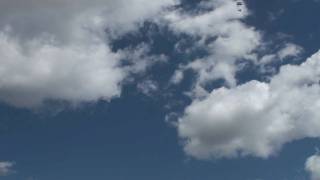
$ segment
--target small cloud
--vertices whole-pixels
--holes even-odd
[[[155,82],[151,80],[147,80],[145,81],[144,81],[138,84],[137,87],[139,91],[148,96],[153,95],[151,94],[158,90],[158,84]]]
[[[14,163],[12,162],[0,162],[0,176],[6,176],[10,174],[11,172],[12,174],[12,168],[14,165]]]
[[[314,155],[308,158],[305,165],[305,170],[310,174],[311,180],[320,180],[320,156],[319,154],[315,154],[317,155]]]
[[[178,84],[183,80],[184,76],[184,72],[181,70],[176,70],[174,74],[170,80],[170,82],[174,84]]]
[[[296,57],[300,55],[303,51],[303,48],[299,46],[292,43],[287,43],[284,48],[281,49],[278,53],[278,55],[281,60],[285,59],[289,57]]]
[[[278,19],[280,17],[285,13],[285,10],[283,9],[278,10],[280,11],[274,12],[270,12],[268,13],[269,19],[270,21],[274,21]]]

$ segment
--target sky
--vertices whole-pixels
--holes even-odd
[[[320,25],[317,20],[320,15],[320,1],[312,0],[147,0],[0,0],[0,179],[9,180],[210,180],[320,180]]]

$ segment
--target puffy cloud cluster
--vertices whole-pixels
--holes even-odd
[[[172,83],[179,83],[183,78],[183,70],[194,69],[199,74],[194,89],[201,96],[196,96],[191,105],[185,109],[185,114],[177,123],[180,137],[186,139],[185,152],[197,158],[233,157],[241,155],[251,155],[261,157],[267,157],[275,153],[287,142],[308,137],[319,137],[320,124],[317,120],[320,116],[317,111],[320,105],[319,97],[320,93],[319,80],[320,73],[319,52],[301,65],[286,65],[268,82],[253,81],[237,86],[235,75],[239,68],[237,64],[240,59],[263,64],[267,64],[275,59],[284,59],[298,56],[303,49],[299,46],[289,43],[282,49],[274,54],[270,54],[259,60],[255,52],[263,43],[262,34],[253,27],[247,25],[243,21],[250,13],[242,0],[241,12],[234,0],[213,0],[200,2],[198,6],[204,11],[190,13],[174,6],[180,2],[173,0],[95,0],[90,1],[84,0],[0,0],[0,100],[19,107],[32,107],[40,105],[47,100],[61,100],[76,103],[86,101],[107,100],[120,95],[122,82],[132,72],[137,73],[145,70],[151,59],[165,60],[165,57],[146,57],[148,48],[142,45],[137,49],[113,51],[109,44],[111,39],[137,29],[141,23],[150,20],[161,25],[165,25],[178,34],[186,34],[196,38],[195,46],[205,49],[209,55],[181,66],[172,79]],[[230,88],[220,88],[208,93],[202,87],[207,83],[220,78],[225,79]],[[151,80],[138,84],[138,89],[147,94],[157,90],[159,85]],[[129,55],[132,59],[129,66],[123,67],[121,61]]]
[[[261,33],[252,27],[245,24],[242,20],[250,14],[246,7],[244,1],[239,12],[239,6],[232,0],[217,0],[203,1],[198,4],[198,9],[205,9],[196,13],[191,13],[183,10],[176,5],[181,3],[177,0],[157,0],[153,1],[145,0],[93,0],[89,2],[85,0],[1,0],[0,6],[0,100],[16,106],[29,107],[38,106],[48,99],[61,100],[76,103],[84,101],[94,101],[100,99],[108,100],[121,94],[121,85],[124,79],[132,72],[143,72],[151,61],[143,54],[147,48],[131,49],[129,53],[125,51],[112,51],[109,44],[112,39],[137,29],[139,25],[148,20],[167,26],[177,34],[187,34],[199,40],[193,44],[207,50],[209,55],[203,58],[194,60],[186,65],[182,65],[171,82],[178,83],[183,79],[183,71],[187,69],[193,69],[199,74],[194,91],[203,92],[203,85],[212,80],[224,78],[230,86],[236,86],[235,74],[239,68],[236,64],[238,60],[244,60],[257,61],[254,52],[261,44]],[[283,58],[296,55],[300,49],[296,46],[292,44],[278,53],[279,57]],[[125,57],[130,57],[134,59],[129,67],[122,68],[121,61]]]
[[[226,80],[228,84],[232,86],[236,85],[235,73],[237,72],[236,62],[241,59],[251,60],[252,61],[256,59],[253,51],[261,45],[261,33],[253,27],[249,26],[241,21],[249,15],[249,14],[244,1],[240,11],[236,2],[231,0],[213,0],[200,3],[200,7],[204,7],[209,10],[196,15],[177,10],[172,12],[165,16],[165,19],[169,22],[169,26],[177,33],[183,33],[198,37],[199,41],[195,43],[208,51],[209,55],[203,58],[195,60],[182,68],[183,69],[193,69],[199,74],[199,78],[197,82],[199,86],[216,79],[222,78]]]
[[[91,1],[81,0],[1,0],[0,5],[0,100],[16,106],[31,107],[41,105],[43,101],[53,99],[73,102],[92,101],[100,99],[108,100],[113,97],[120,95],[122,82],[130,70],[120,67],[120,61],[127,54],[123,51],[113,52],[109,46],[109,38],[115,37],[136,29],[138,24],[157,15],[162,9],[175,4],[174,0],[151,1],[147,0],[121,0],[117,1],[107,0],[95,0]],[[134,71],[139,67],[146,61],[140,61],[138,65],[133,65]]]
[[[206,9],[196,13],[187,13],[179,9],[170,12],[163,17],[175,33],[187,34],[195,38],[196,41],[194,47],[199,47],[206,51],[208,55],[194,60],[187,64],[182,66],[176,71],[171,80],[172,84],[177,84],[183,80],[184,71],[188,69],[192,69],[199,75],[193,90],[193,94],[198,97],[206,93],[203,87],[207,84],[218,79],[222,79],[226,81],[227,85],[233,87],[237,85],[236,73],[242,68],[240,61],[250,62],[261,67],[261,71],[266,71],[265,65],[277,61],[298,57],[304,49],[299,46],[289,42],[277,51],[271,54],[258,53],[260,50],[269,49],[270,44],[264,41],[263,33],[253,27],[246,24],[243,20],[251,14],[247,8],[244,0],[241,6],[237,5],[239,1],[227,0],[211,0],[201,2],[199,8]],[[192,51],[192,49],[189,49],[185,52]]]
[[[0,162],[0,176],[5,176],[9,175],[12,171],[11,168],[13,167],[14,163],[10,162]]]
[[[308,173],[310,174],[311,178],[311,180],[320,180],[320,156],[318,155],[314,155],[310,157],[309,157],[306,162],[305,164],[305,168]]]
[[[300,65],[289,65],[283,66],[278,74],[271,78],[270,82],[251,81],[242,85],[228,89],[224,88],[215,89],[208,96],[203,99],[196,99],[191,105],[186,108],[184,116],[178,122],[179,135],[186,140],[184,150],[190,155],[200,159],[213,158],[245,156],[249,155],[253,156],[266,158],[276,153],[285,143],[309,137],[314,138],[320,137],[320,115],[319,111],[320,105],[320,51],[311,57],[305,62]]]

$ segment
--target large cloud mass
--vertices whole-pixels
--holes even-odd
[[[246,25],[242,20],[250,14],[245,5],[244,0],[242,6],[238,6],[234,0],[218,0],[202,1],[194,8],[196,12],[191,13],[176,5],[182,2],[175,0],[94,0],[90,1],[82,0],[2,0],[0,5],[0,100],[13,105],[29,107],[38,106],[46,100],[64,100],[72,102],[93,101],[100,99],[108,100],[115,96],[119,96],[121,92],[121,84],[131,71],[137,72],[137,66],[134,65],[133,69],[120,67],[121,60],[129,54],[122,51],[113,52],[109,44],[113,38],[120,37],[126,33],[134,31],[144,22],[148,20],[156,23],[161,27],[166,26],[177,34],[185,34],[196,39],[193,45],[206,51],[208,56],[193,60],[187,64],[181,65],[176,74],[181,75],[175,80],[175,84],[183,79],[183,70],[192,69],[199,74],[193,90],[202,92],[206,83],[222,78],[231,86],[236,86],[237,82],[235,75],[239,68],[236,63],[241,60],[258,62],[255,52],[262,43],[262,34],[253,27]],[[293,44],[277,54],[282,59],[296,54],[301,50]],[[140,64],[148,62],[142,60],[142,63],[135,60],[133,64]],[[193,49],[184,49],[185,53]],[[132,50],[132,54],[140,50]]]
[[[273,77],[269,83],[253,81],[244,84],[230,89],[222,88],[214,90],[204,99],[196,100],[186,109],[185,114],[178,122],[179,135],[186,140],[185,150],[188,154],[198,158],[209,158],[232,157],[250,155],[265,158],[277,152],[285,143],[304,138],[311,137],[320,137],[320,115],[319,111],[320,105],[320,51],[300,65],[287,65],[282,67],[279,73]]]
[[[178,83],[183,79],[183,72],[187,69],[192,69],[198,74],[194,89],[193,103],[185,109],[185,114],[178,122],[179,136],[186,140],[185,151],[192,156],[199,158],[234,157],[240,155],[251,155],[261,157],[267,157],[278,151],[286,143],[297,139],[320,136],[319,107],[320,53],[316,54],[300,65],[287,65],[282,67],[280,72],[268,82],[253,81],[237,86],[236,72],[242,67],[238,67],[239,60],[262,65],[270,63],[275,60],[282,60],[299,55],[302,51],[301,47],[288,42],[284,48],[273,54],[268,54],[259,59],[257,52],[264,44],[262,34],[254,28],[244,23],[243,19],[250,14],[243,0],[240,8],[234,0],[213,0],[200,2],[196,7],[202,9],[191,13],[178,6],[177,0],[23,0],[1,0],[0,5],[0,100],[19,107],[32,107],[40,105],[47,100],[62,100],[76,103],[101,99],[109,100],[121,94],[121,83],[129,74],[144,71],[148,64],[145,57],[147,47],[142,46],[128,53],[124,50],[113,51],[109,44],[113,39],[137,29],[141,23],[149,20],[167,27],[178,35],[184,34],[194,38],[194,46],[206,51],[207,55],[181,65],[171,82]],[[224,79],[230,88],[221,88],[208,92],[202,87],[216,79]],[[140,84],[139,88],[152,90],[157,89],[157,85],[151,81],[145,84]],[[128,67],[121,66],[121,60],[130,55],[134,62]],[[182,49],[187,53],[195,49]],[[176,46],[178,51],[179,42]]]
[[[0,99],[10,104],[29,107],[36,106],[49,99],[65,100],[73,102],[94,101],[101,98],[107,100],[120,94],[122,80],[128,75],[128,68],[124,69],[119,66],[121,59],[124,55],[122,51],[112,52],[108,44],[109,38],[119,36],[136,28],[139,23],[152,18],[164,8],[174,4],[174,0],[155,1],[143,0],[95,0],[91,1],[81,0],[1,0],[0,6]]]

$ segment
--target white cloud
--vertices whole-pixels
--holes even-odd
[[[232,86],[236,85],[235,73],[238,69],[235,63],[240,59],[254,60],[254,55],[253,51],[261,44],[261,33],[252,27],[245,24],[241,21],[250,14],[243,1],[242,11],[238,11],[238,7],[236,2],[231,0],[212,0],[202,4],[205,7],[212,10],[204,12],[198,15],[190,15],[184,12],[177,10],[172,12],[165,16],[165,18],[171,28],[177,33],[184,33],[201,38],[197,43],[205,48],[210,53],[207,57],[195,60],[182,69],[186,69],[190,68],[196,70],[199,75],[198,85],[202,85],[212,80],[222,78],[226,80],[228,84]]]
[[[13,167],[14,163],[10,162],[0,162],[0,176],[5,176],[9,175],[12,171],[11,168]]]
[[[93,101],[101,98],[108,99],[114,96],[118,96],[120,92],[120,83],[126,74],[122,69],[118,67],[118,62],[120,58],[120,54],[112,53],[108,47],[103,42],[85,42],[64,46],[56,46],[50,42],[41,43],[47,39],[34,41],[33,47],[30,51],[22,52],[23,47],[15,40],[6,36],[3,32],[0,36],[1,67],[0,70],[0,98],[4,101],[17,106],[33,106],[41,104],[43,100],[50,99],[66,100],[74,102],[81,101]]]
[[[159,14],[164,8],[174,4],[175,0],[159,0],[155,1],[143,0],[121,0],[117,1],[107,0],[95,0],[91,1],[81,0],[59,0],[55,1],[47,0],[1,0],[0,6],[0,100],[16,106],[32,107],[37,106],[49,99],[64,100],[76,103],[84,101],[95,101],[99,99],[108,100],[121,94],[121,83],[130,71],[142,70],[147,66],[145,61],[140,61],[131,67],[135,70],[120,67],[120,59],[129,54],[122,51],[112,52],[108,44],[108,38],[118,36],[129,31],[136,29],[138,24]]]
[[[303,51],[302,47],[299,46],[291,43],[287,43],[284,48],[279,51],[278,54],[278,55],[280,59],[284,59],[290,57],[296,57]]]
[[[320,156],[318,155],[314,155],[310,157],[309,157],[306,162],[305,164],[305,168],[308,173],[310,174],[311,180],[320,180]]]
[[[226,30],[232,31],[228,27],[228,22],[233,23],[246,17],[248,14],[247,8],[242,12],[238,12],[236,3],[231,0],[210,0],[203,4],[207,9],[212,9],[212,10],[201,13],[198,15],[190,14],[182,12],[178,9],[171,12],[165,15],[165,20],[169,22],[171,27],[178,33],[183,32],[193,35],[198,36],[200,35],[209,37],[221,35],[225,33],[230,33],[225,31]]]
[[[121,94],[121,85],[124,79],[132,72],[137,73],[145,70],[149,65],[150,59],[144,55],[146,47],[124,51],[112,52],[109,46],[110,38],[118,37],[128,32],[136,30],[139,25],[147,20],[151,20],[162,25],[166,23],[175,33],[185,33],[199,38],[195,45],[205,48],[209,52],[209,56],[200,59],[196,59],[187,65],[181,67],[171,81],[178,84],[183,78],[183,71],[190,68],[195,70],[200,75],[193,90],[203,92],[202,87],[206,83],[223,77],[231,87],[237,85],[235,75],[239,68],[235,63],[240,59],[255,61],[255,56],[253,52],[261,43],[261,33],[241,21],[250,14],[243,1],[242,12],[233,0],[212,0],[200,3],[199,7],[210,9],[197,15],[190,14],[174,7],[179,0],[120,0],[116,1],[110,0],[94,0],[89,2],[85,0],[27,0],[23,1],[15,0],[1,0],[0,7],[0,100],[16,106],[30,107],[37,106],[49,99],[64,100],[76,103],[84,101],[95,101],[99,99],[109,100]],[[295,54],[299,49],[294,46],[289,46],[278,55],[284,58]],[[120,67],[122,57],[133,57],[133,64],[128,68]],[[163,59],[163,57],[150,57],[155,58]]]
[[[273,54],[267,54],[262,57],[259,61],[258,63],[261,65],[263,65],[271,63],[275,61],[281,61],[290,58],[295,59],[293,58],[299,57],[299,55],[303,52],[303,48],[295,44],[291,43],[286,43],[282,48],[275,53]]]
[[[238,65],[239,60],[244,61],[251,61],[256,65],[261,66],[262,71],[266,71],[264,65],[277,60],[283,60],[289,58],[296,58],[304,50],[299,46],[289,42],[284,45],[280,50],[272,54],[268,54],[259,59],[256,52],[262,49],[266,49],[270,48],[270,44],[264,42],[263,33],[253,27],[246,24],[243,20],[251,14],[243,0],[243,6],[239,7],[243,10],[238,11],[237,1],[229,0],[212,0],[202,2],[201,6],[208,10],[197,14],[189,14],[178,9],[167,14],[164,18],[172,29],[177,33],[184,33],[194,37],[199,40],[195,42],[194,47],[201,47],[207,51],[209,55],[202,58],[196,59],[186,65],[180,67],[172,77],[171,83],[176,84],[180,82],[183,78],[183,71],[187,69],[194,69],[198,74],[198,78],[192,91],[205,91],[200,89],[202,89],[206,84],[218,79],[224,79],[227,85],[232,87],[236,86],[237,82],[235,75],[242,67]],[[200,93],[194,92],[195,95]]]
[[[104,31],[104,29],[98,29],[98,26],[107,28],[113,32],[118,34],[136,28],[136,24],[141,23],[147,19],[151,19],[160,13],[163,8],[176,4],[175,0],[157,0],[153,1],[145,0],[92,0],[90,1],[84,0],[26,0],[22,1],[18,0],[2,0],[0,3],[0,27],[10,25],[19,36],[26,36],[26,38],[38,37],[42,33],[46,33],[53,34],[56,38],[69,39],[69,36],[73,37],[75,32],[84,28],[91,28],[100,31]]]
[[[174,84],[178,84],[183,80],[184,76],[184,74],[182,70],[176,70],[173,76],[171,77],[170,82]]]
[[[270,83],[255,81],[251,81],[242,85],[228,89],[224,88],[215,89],[208,96],[203,99],[195,99],[191,105],[186,108],[184,116],[178,120],[178,128],[180,137],[187,140],[184,148],[187,154],[200,159],[245,156],[249,155],[266,158],[278,152],[285,143],[305,138],[316,138],[320,137],[320,115],[319,111],[320,105],[320,87],[319,83],[320,77],[320,51],[305,61],[302,65],[289,65],[283,66],[278,74],[271,78]]]
[[[158,88],[158,84],[154,81],[150,80],[145,80],[145,81],[138,83],[137,86],[138,90],[144,94],[148,96],[149,96],[153,95],[151,94],[157,91],[159,87]]]

